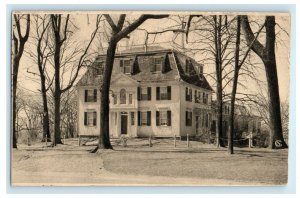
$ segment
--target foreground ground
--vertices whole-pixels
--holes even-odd
[[[48,147],[43,143],[36,143],[31,146],[23,145],[19,145],[18,150],[13,150],[12,159],[12,181],[13,185],[81,185],[85,186],[88,185],[284,185],[287,181],[288,165],[287,167],[288,150],[278,150],[272,151],[267,149],[255,148],[235,148],[235,154],[231,156],[227,154],[226,149],[217,149],[213,145],[203,144],[199,142],[191,141],[189,149],[184,141],[177,142],[176,149],[172,140],[158,139],[152,141],[153,146],[149,147],[148,140],[144,139],[134,139],[128,141],[128,146],[124,147],[118,144],[118,142],[113,142],[114,150],[104,151],[94,154],[89,152],[95,147],[92,142],[88,143],[84,146],[77,146],[77,139],[68,139],[64,145],[59,145],[54,148]]]

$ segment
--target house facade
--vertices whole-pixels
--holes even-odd
[[[144,48],[124,51],[115,56],[110,88],[110,136],[118,138],[122,135],[130,137],[165,137],[184,136],[188,135],[195,136],[204,130],[208,130],[211,125],[212,116],[211,111],[211,102],[213,90],[203,75],[203,66],[184,54],[173,50],[156,47],[154,48],[148,48],[146,52]],[[100,129],[100,86],[102,82],[102,76],[106,55],[99,55],[91,66],[79,81],[76,86],[78,95],[78,132],[79,136],[98,136]]]

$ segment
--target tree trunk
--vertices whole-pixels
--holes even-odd
[[[241,66],[239,62],[240,46],[241,25],[241,20],[239,15],[237,18],[237,30],[236,34],[235,53],[235,66],[234,71],[233,84],[231,96],[230,111],[229,123],[228,138],[228,153],[230,154],[234,154],[233,141],[234,128],[235,114],[235,105],[237,86],[239,74],[239,71]]]
[[[112,146],[110,142],[109,133],[109,93],[110,87],[111,75],[113,68],[114,59],[116,47],[117,43],[116,43],[113,38],[114,34],[111,40],[110,41],[108,49],[107,48],[106,65],[104,70],[103,83],[101,89],[101,96],[100,117],[100,121],[101,119],[100,126],[100,134],[98,148],[103,149],[112,149]]]
[[[279,149],[288,148],[288,146],[285,142],[283,137],[280,108],[280,102],[279,91],[277,70],[275,50],[275,41],[276,37],[275,30],[275,25],[276,25],[274,16],[267,16],[265,21],[266,35],[266,41],[264,47],[258,40],[254,39],[254,35],[250,26],[247,16],[242,16],[242,24],[245,35],[248,45],[253,42],[251,49],[260,57],[264,64],[265,68],[266,75],[268,87],[268,91],[270,106],[269,105],[270,121],[270,140],[269,147],[273,149]]]
[[[45,77],[42,77],[41,75],[41,89],[43,104],[43,137],[42,142],[46,141],[46,136],[48,142],[51,141],[51,138],[49,124],[49,113],[48,108],[47,97],[45,83]]]
[[[12,95],[13,105],[12,109],[13,115],[13,121],[12,125],[13,129],[13,148],[17,148],[17,144],[16,129],[16,117],[17,115],[16,110],[17,112],[16,105],[16,97],[17,83],[18,71],[19,67],[19,63],[20,59],[18,57],[14,57],[13,62],[13,75],[12,73],[13,80]]]
[[[60,107],[61,97],[60,78],[60,44],[59,39],[60,41],[59,37],[57,40],[56,38],[54,58],[55,72],[55,80],[54,103],[54,132],[53,143],[54,147],[56,144],[62,144],[61,138],[60,123]]]

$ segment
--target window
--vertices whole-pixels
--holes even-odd
[[[85,102],[97,102],[97,91],[96,89],[93,89],[89,90],[85,90]]]
[[[138,100],[151,100],[151,87],[138,87],[137,93],[138,91]]]
[[[156,111],[156,125],[159,126],[171,126],[171,111]]]
[[[87,126],[96,126],[97,115],[96,111],[87,111],[89,112],[84,112],[84,125]]]
[[[192,126],[192,112],[188,111],[186,111],[186,126]]]
[[[201,92],[200,91],[196,91],[195,89],[195,102],[197,103],[201,103]]]
[[[96,68],[96,74],[99,75],[103,75],[104,70],[104,66],[105,66],[104,62],[99,62],[99,66],[100,67]]]
[[[133,95],[131,94],[129,94],[129,104],[132,104],[133,102]]]
[[[142,126],[146,126],[147,124],[147,112],[141,112],[141,124]]]
[[[150,57],[150,71],[153,72],[160,72],[162,71],[163,63],[163,57]]]
[[[192,101],[192,89],[187,87],[186,88],[186,101]]]
[[[114,94],[113,96],[114,104],[117,104],[117,97],[118,99],[117,95]]]
[[[130,59],[126,59],[124,60],[120,60],[120,68],[122,72],[126,74],[130,74],[132,72],[131,67],[131,61]]]
[[[138,111],[138,125],[141,126],[151,126],[151,111],[144,111],[142,112]]]
[[[132,112],[130,113],[131,117],[131,125],[134,125],[135,124],[135,120],[133,119],[135,119],[134,112]]]
[[[157,72],[161,71],[162,67],[162,58],[154,58],[154,63],[155,67],[154,65],[154,71]]]
[[[168,87],[156,87],[156,99],[159,100],[171,100],[171,86],[166,86]]]
[[[192,62],[190,60],[186,59],[185,68],[185,73],[188,75],[190,75],[192,70]]]
[[[121,89],[120,94],[120,104],[126,104],[126,90],[125,89]]]
[[[203,94],[203,103],[206,104],[207,104],[208,100],[208,94],[204,93]]]

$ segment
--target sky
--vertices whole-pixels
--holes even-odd
[[[278,34],[277,36],[276,53],[278,76],[281,101],[288,100],[289,96],[290,52],[290,40],[289,36],[290,28],[290,19],[288,15],[276,16],[276,24],[277,22],[276,30]],[[145,29],[149,32],[155,32],[164,30],[170,28],[175,28],[174,25],[178,25],[178,21],[180,21],[180,17],[178,13],[175,13],[170,19],[150,20],[147,21],[136,30],[130,34],[130,38],[121,40],[118,46],[118,51],[125,49],[128,45],[132,47],[144,45],[146,34]],[[91,34],[95,27],[95,23],[96,13],[72,13],[71,18],[77,28],[72,38],[82,46],[85,46],[90,37]],[[37,89],[39,89],[39,84],[32,80],[33,76],[27,72],[29,71],[34,72],[38,72],[36,64],[32,61],[32,57],[25,54],[22,58],[20,64],[20,70],[18,84],[20,87],[28,91],[28,93],[37,93]],[[148,44],[154,43],[154,45],[159,45],[163,47],[170,48],[175,47],[171,43],[174,38],[176,43],[181,46],[182,44],[181,40],[182,38],[181,34],[177,34],[172,32],[168,32],[156,35],[154,41],[154,36],[149,36]],[[99,37],[94,41],[93,50],[95,50],[101,54],[107,45],[105,34],[109,34],[109,28],[105,27],[102,25],[100,29]],[[263,66],[258,58],[254,58],[256,62],[258,62],[259,69],[254,73],[261,81],[266,81],[265,72],[264,74]],[[247,92],[257,93],[256,82],[249,79],[241,79],[247,86]],[[204,72],[214,72],[214,64],[207,63],[204,67]],[[127,14],[126,21],[128,22],[133,20],[140,16],[140,13],[136,14]],[[192,57],[202,63],[204,59],[202,53],[198,53]],[[33,50],[36,48],[31,37],[31,41],[26,46],[26,50]],[[255,16],[253,17],[262,20],[265,16]],[[116,20],[119,15],[112,15],[112,19]],[[238,87],[239,91],[245,91],[244,87]],[[211,84],[214,84],[213,80],[208,78]],[[189,48],[189,45],[185,43],[185,47]],[[82,70],[80,74],[81,76],[85,70]],[[65,75],[68,77],[69,73]]]

